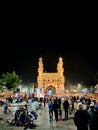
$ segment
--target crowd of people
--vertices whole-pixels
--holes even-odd
[[[40,107],[38,102],[43,103],[43,107],[45,107],[47,103],[48,107],[49,115],[49,121],[52,122],[54,120],[57,122],[61,120],[65,120],[64,121],[69,119],[69,115],[73,114],[73,119],[74,123],[77,128],[77,130],[98,130],[98,100],[92,100],[89,98],[85,98],[85,96],[78,97],[74,96],[66,96],[62,97],[54,97],[46,98],[48,97],[40,98],[41,99],[37,98],[36,99],[35,105],[33,102],[34,102],[34,98],[32,97],[25,101],[31,106],[29,107],[30,111],[32,111],[36,108],[33,107],[36,106]],[[7,113],[8,107],[8,100],[5,100],[4,105],[4,113]],[[55,119],[53,119],[54,117]]]
[[[62,112],[64,111],[64,118],[63,120],[68,120],[69,116],[69,114],[73,114],[73,117],[74,123],[77,128],[77,130],[98,130],[98,101],[94,100],[89,99],[91,98],[86,99],[85,97],[79,97],[81,98],[77,97],[78,98],[74,97],[67,97],[59,98],[55,97],[57,98],[50,98],[49,102],[48,103],[49,114],[50,122],[53,121],[53,113],[56,121],[56,122],[60,120],[58,119],[62,120]]]

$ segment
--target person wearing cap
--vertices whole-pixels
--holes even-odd
[[[91,102],[90,107],[88,111],[89,117],[89,126],[90,130],[98,130],[98,124],[97,126],[98,122],[98,119],[95,109],[94,103],[92,103]]]
[[[88,121],[89,117],[87,111],[85,110],[83,110],[83,105],[80,101],[80,103],[78,103],[78,110],[75,112],[74,117],[74,123],[77,128],[77,130],[88,130]]]

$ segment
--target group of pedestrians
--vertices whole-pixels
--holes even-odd
[[[98,130],[98,101],[95,100],[91,101],[90,99],[86,99],[83,97],[79,98],[73,97],[59,97],[61,98],[56,97],[52,97],[47,101],[48,105],[49,115],[49,120],[50,122],[53,121],[53,117],[54,117],[56,122],[60,120],[68,120],[69,116],[69,114],[73,114],[74,116],[74,123],[77,128],[77,130]],[[35,109],[33,108],[37,108],[33,106],[36,106],[39,108],[39,103],[36,101],[32,103],[32,102],[28,100],[28,104],[30,105],[30,111],[33,110]],[[4,113],[7,114],[9,109],[8,110],[9,104],[7,97],[4,103]],[[45,108],[46,99],[44,104],[44,100],[43,99],[44,106]],[[64,116],[63,114],[64,112]],[[35,105],[34,104],[35,102]]]
[[[50,122],[53,121],[53,117],[54,117],[56,122],[60,120],[68,120],[69,114],[70,109],[73,115],[73,119],[74,123],[77,128],[77,130],[98,130],[98,102],[94,100],[94,101],[89,100],[91,99],[86,99],[82,97],[75,100],[71,98],[67,97],[61,98],[56,98],[58,97],[54,98],[50,98],[49,102],[48,103],[49,116]],[[64,115],[62,114],[64,111]]]
[[[67,99],[65,97],[64,99],[58,98],[57,97],[53,99],[51,97],[48,103],[49,114],[50,122],[53,120],[53,114],[55,118],[56,123],[58,120],[59,122],[59,117],[61,121],[62,119],[62,114],[64,110],[64,115],[65,115],[63,120],[68,120],[68,115],[69,103]]]

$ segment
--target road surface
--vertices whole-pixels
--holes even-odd
[[[50,123],[49,121],[48,110],[47,104],[45,107],[43,106],[41,111],[38,111],[38,118],[35,122],[34,120],[34,125],[35,123],[36,127],[30,130],[35,130],[33,129],[38,130],[76,130],[76,128],[73,121],[73,115],[70,115],[68,120],[59,120],[57,123],[54,119],[53,122]],[[0,130],[23,130],[23,127],[10,126],[9,128],[9,125],[6,129],[5,122],[3,121],[7,121],[7,119],[15,117],[14,116],[15,110],[19,109],[17,108],[19,107],[10,107],[9,109],[13,110],[12,111],[12,113],[8,114],[7,115],[3,114],[3,107],[0,107],[0,116],[5,117],[3,118],[5,119],[0,121],[0,124],[3,124],[4,122],[4,129],[2,125],[0,125]]]

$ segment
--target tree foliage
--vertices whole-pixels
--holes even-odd
[[[22,83],[22,80],[18,77],[20,76],[16,74],[14,70],[12,73],[7,72],[2,74],[0,80],[1,86],[4,85],[6,86],[8,90],[15,89],[17,86],[18,85]]]

